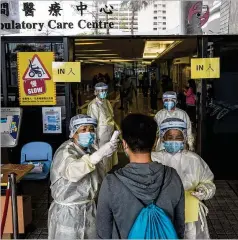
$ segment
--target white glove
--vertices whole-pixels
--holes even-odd
[[[195,192],[191,192],[191,196],[192,195],[201,201],[205,199],[206,195],[206,193],[203,189],[199,188],[198,189],[197,188]]]
[[[99,162],[104,158],[111,157],[116,150],[117,150],[118,146],[118,144],[119,140],[117,139],[113,140],[111,140],[111,141],[105,144],[97,151],[93,153],[90,157],[90,162],[95,165]]]

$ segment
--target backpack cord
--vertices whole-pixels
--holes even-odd
[[[158,195],[155,200],[152,201],[152,202],[154,205],[157,201],[159,197],[161,192],[164,185],[166,172],[165,165],[163,165],[163,170],[164,168],[163,174],[162,183],[160,187]],[[115,219],[114,216],[113,217],[115,224],[119,239],[121,239],[121,237],[119,229]],[[128,190],[132,193],[133,197],[134,195],[126,185],[121,181],[115,173],[113,173],[114,176],[127,188],[128,188]],[[146,206],[147,205],[143,203],[140,199],[136,198],[145,208]]]

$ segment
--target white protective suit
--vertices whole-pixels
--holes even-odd
[[[187,125],[187,141],[189,146],[189,150],[193,151],[194,139],[192,132],[192,127],[190,119],[187,113],[184,111],[178,108],[174,108],[176,109],[172,111],[169,111],[165,109],[160,110],[155,116],[155,118],[154,118],[157,123],[158,129],[157,135],[160,136],[159,129],[161,124],[165,119],[170,118],[178,118],[183,120]],[[157,151],[164,149],[163,145],[161,142],[160,138],[159,138],[157,143],[156,150]]]
[[[91,101],[88,106],[87,113],[87,115],[93,117],[91,118],[97,119],[98,124],[96,129],[97,143],[99,147],[110,141],[111,138],[116,126],[116,124],[114,120],[114,116],[113,109],[108,99],[101,100],[97,97]],[[105,168],[105,173],[106,173],[112,169],[112,167],[118,164],[118,160],[117,153],[115,152],[112,157],[103,160]]]
[[[48,239],[91,239],[96,237],[96,228],[95,224],[96,208],[95,199],[97,196],[102,179],[100,175],[100,168],[103,168],[103,161],[100,162],[95,165],[91,159],[90,159],[92,155],[87,154],[77,145],[72,140],[68,140],[59,147],[54,156],[50,173],[51,179],[51,192],[54,200],[50,207],[48,217]],[[90,149],[92,153],[96,151],[96,147]]]
[[[213,182],[214,176],[208,166],[202,158],[195,153],[190,151],[186,150],[181,151],[173,155],[169,153],[164,150],[152,153],[152,160],[174,168],[176,169],[183,183],[185,191],[189,190],[194,191],[201,188],[205,193],[203,200],[207,200],[213,197],[215,193],[216,189],[215,185]],[[207,224],[206,215],[208,211],[205,205],[200,201],[199,210],[199,221],[191,223],[186,223],[185,228],[185,239],[209,239],[209,230]]]

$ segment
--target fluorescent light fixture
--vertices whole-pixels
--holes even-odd
[[[90,45],[103,44],[103,42],[83,42],[79,43],[75,43],[75,45]]]
[[[174,42],[167,47],[158,57],[159,58],[166,54],[167,53],[181,43],[183,42],[181,41],[176,41]]]
[[[79,49],[77,53],[76,51],[76,55],[79,51],[79,54],[81,52],[107,52],[112,50],[110,49],[106,49],[102,50],[96,49],[98,50],[82,50],[80,48],[80,51]]]
[[[89,41],[106,41],[110,39],[95,39],[91,38],[93,39],[75,39],[76,42],[80,42]]]
[[[107,62],[109,63],[120,62],[118,63],[123,62],[133,62],[134,60],[119,59],[87,59],[90,61],[103,62]]]
[[[118,56],[118,54],[94,54],[92,55],[90,56]],[[91,55],[89,54],[74,54],[77,56],[89,56]]]
[[[149,65],[152,63],[149,61],[144,61],[140,64]]]
[[[144,49],[143,58],[144,59],[152,59],[157,58],[159,54],[163,52],[166,48],[174,42],[175,41],[146,41]]]
[[[99,57],[101,56],[94,56],[96,57],[92,56],[87,56],[89,57],[77,57],[77,60],[84,59],[90,60],[91,59],[99,59]],[[101,57],[100,59],[118,59],[118,57]]]

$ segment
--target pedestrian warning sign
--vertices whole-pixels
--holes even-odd
[[[220,58],[193,58],[195,59],[191,59],[191,78],[195,79],[199,79],[204,78],[202,79],[216,78],[220,78]]]
[[[56,105],[56,93],[55,84],[52,78],[52,63],[54,60],[54,52],[18,52],[18,77],[19,85],[18,83],[19,91],[20,105]]]
[[[81,63],[79,62],[54,62],[52,63],[53,81],[56,82],[81,82]]]

